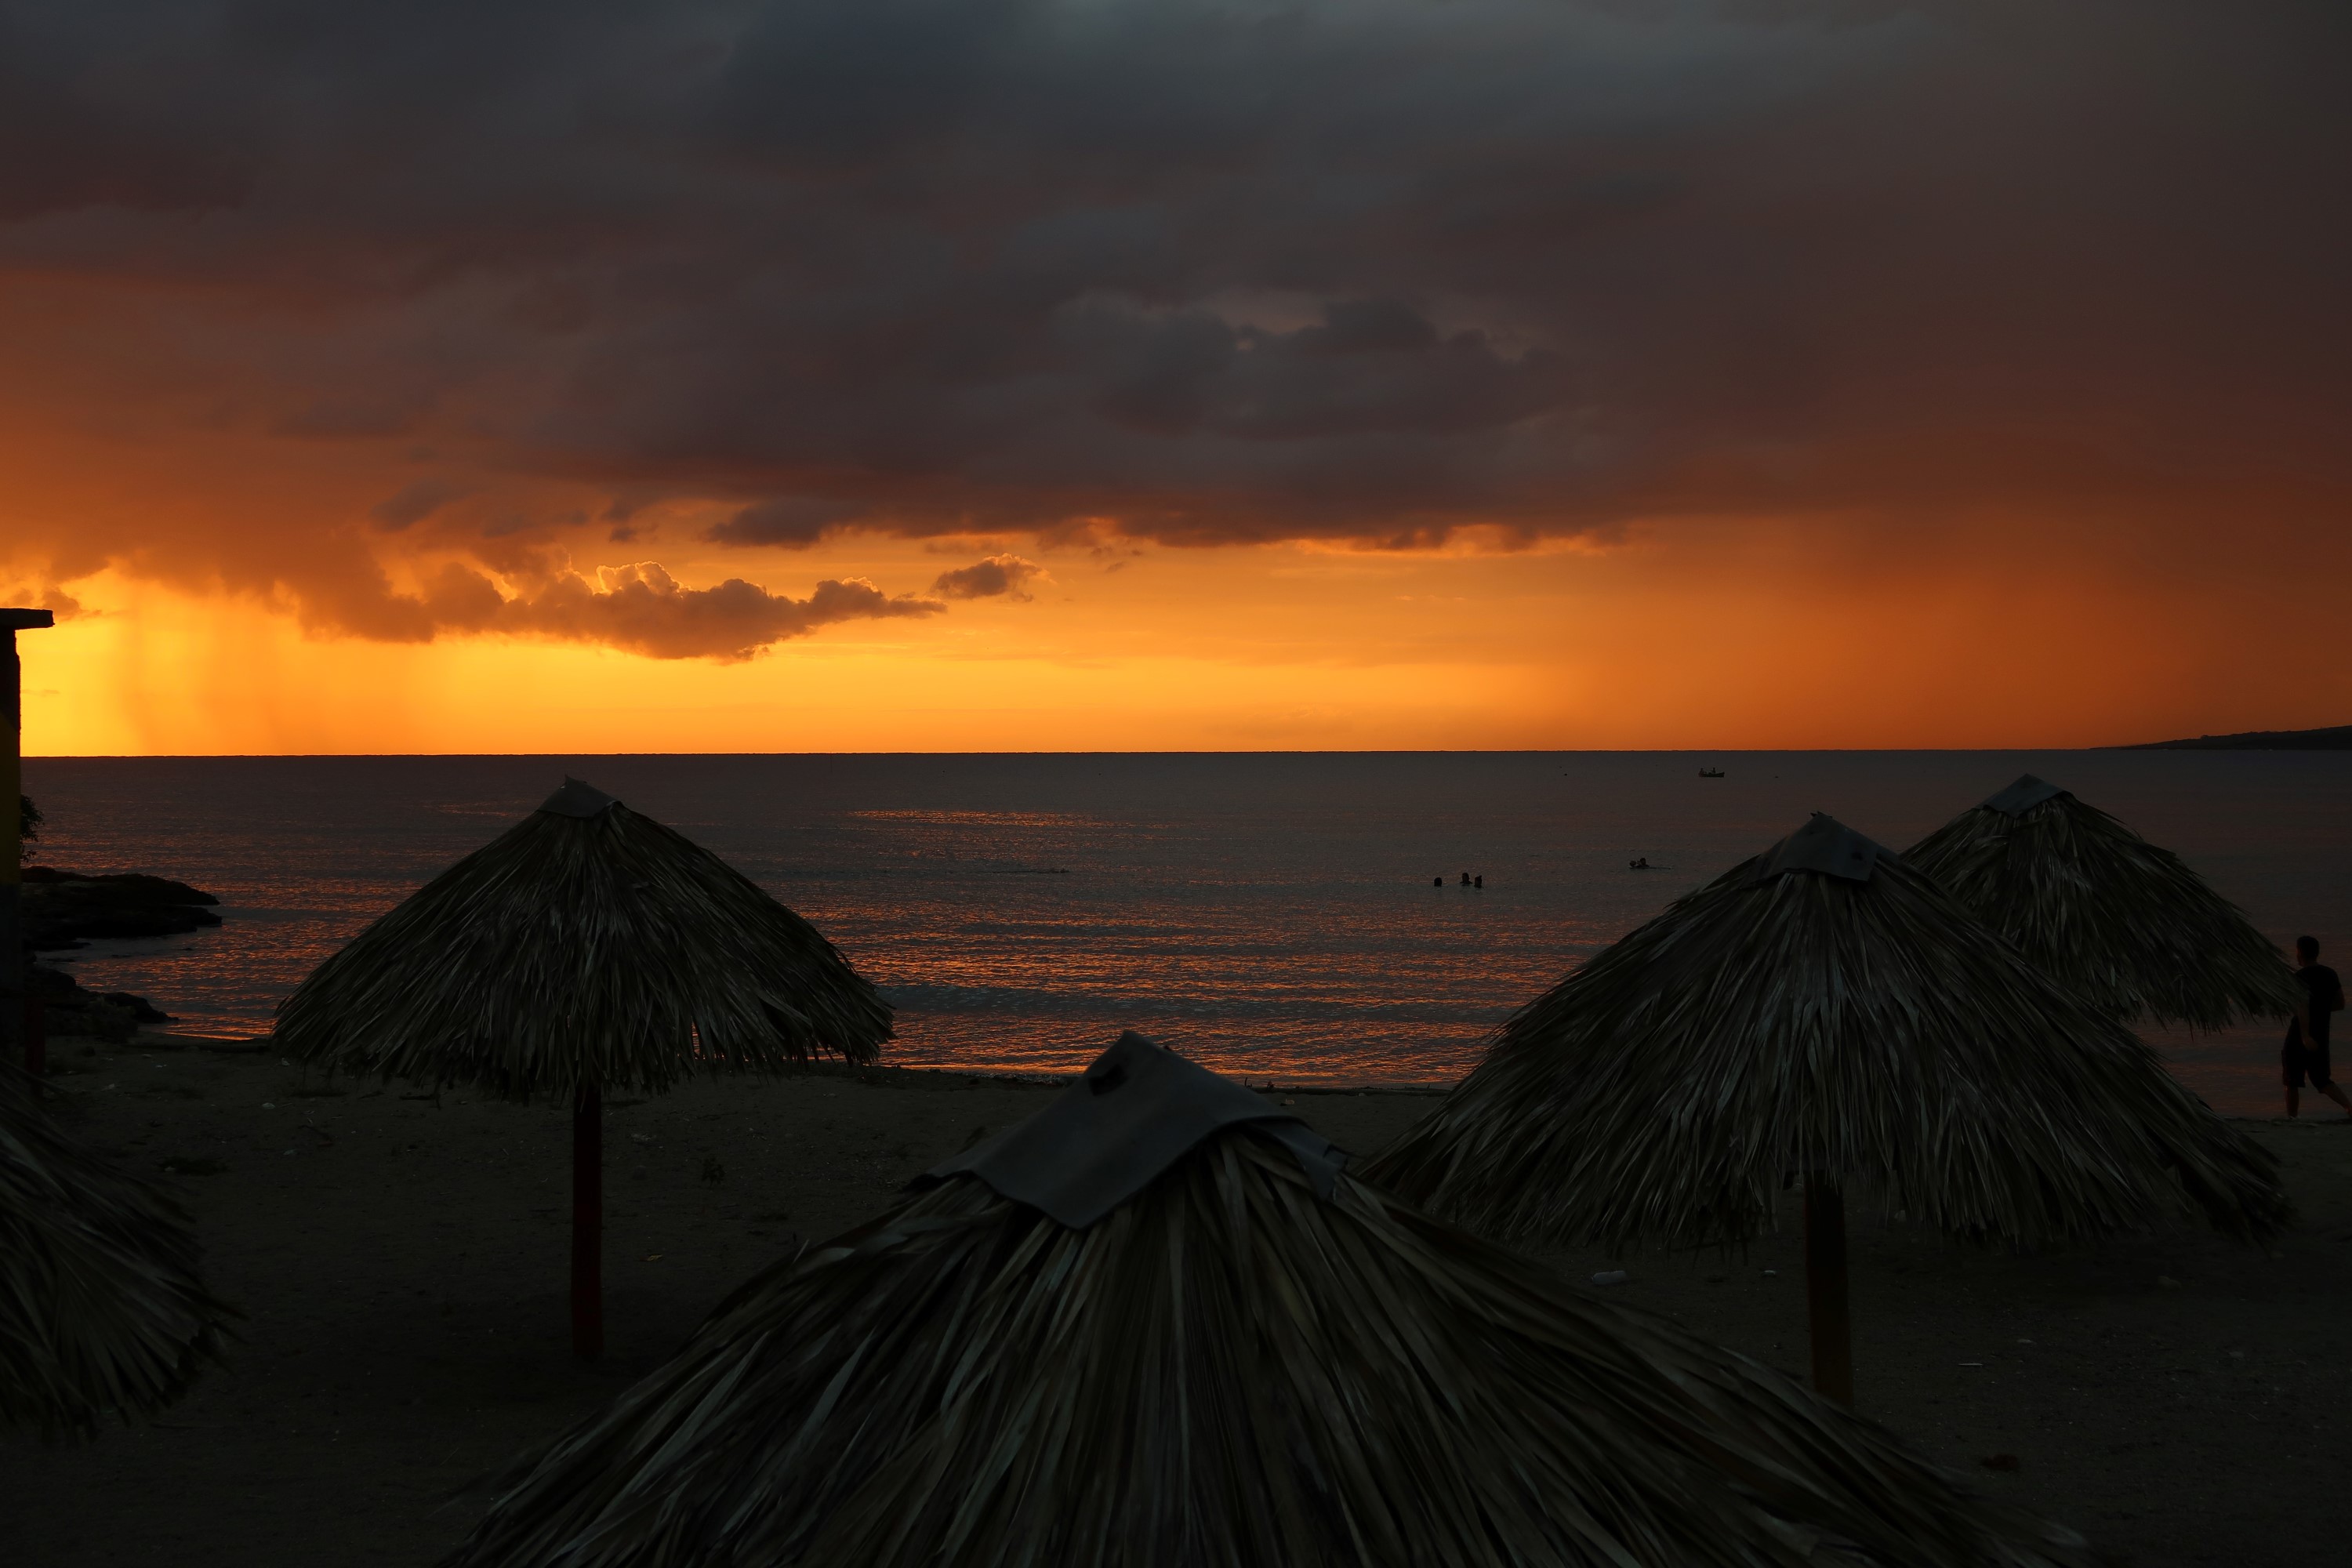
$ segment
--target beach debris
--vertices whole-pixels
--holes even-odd
[[[1591,1276],[1591,1283],[1597,1287],[1611,1287],[1622,1285],[1628,1282],[1630,1276],[1625,1269],[1597,1271]]]
[[[1505,1240],[1608,1250],[1744,1243],[1770,1224],[1783,1184],[1802,1184],[1807,1289],[1816,1386],[1850,1399],[1845,1202],[1861,1192],[1955,1237],[2034,1248],[2137,1231],[2178,1214],[2196,1211],[2233,1239],[2261,1240],[2284,1214],[2275,1158],[2182,1087],[2130,1029],[2048,979],[1918,868],[1819,813],[1788,837],[1680,900],[1510,1016],[1478,1066],[1428,1115],[1365,1166],[1366,1177],[1454,1221]]]
[[[2028,773],[1912,847],[1904,857],[2017,946],[2033,966],[2105,1016],[2218,1030],[2250,1018],[2287,1015],[2301,995],[2285,957],[2245,916],[2171,852],[2150,844],[2116,818],[2080,800],[2069,791]]]
[[[778,1071],[819,1056],[867,1064],[892,1033],[890,1006],[814,927],[710,852],[580,780],[568,778],[535,812],[426,884],[323,963],[278,1007],[273,1038],[291,1060],[366,1077],[400,1078],[523,1100],[545,1094],[573,1111],[572,1305],[574,1354],[591,1361],[603,1354],[602,1261],[604,1095],[660,1094],[688,1074],[725,1069]]]
[[[1935,1568],[2045,1568],[2090,1561],[2081,1539],[1973,1494],[1889,1434],[1664,1320],[1597,1302],[1556,1270],[1457,1231],[1349,1173],[1324,1139],[1242,1087],[1129,1034],[1044,1109],[982,1149],[940,1162],[884,1214],[756,1275],[730,1297],[676,1355],[600,1412],[526,1459],[445,1568],[545,1568],[579,1562],[708,1563],[1276,1564],[1798,1563],[1828,1541],[1843,1561]]]

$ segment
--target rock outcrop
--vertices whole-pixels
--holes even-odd
[[[219,901],[215,896],[173,879],[136,873],[85,875],[38,866],[25,868],[21,907],[26,947],[35,952],[79,948],[93,938],[137,938],[182,934],[221,924],[221,917],[211,910]]]
[[[35,964],[28,969],[28,990],[43,1003],[44,1031],[51,1037],[85,1037],[117,1041],[129,1039],[140,1026],[168,1024],[177,1020],[157,1008],[147,998],[126,992],[93,993],[81,986],[74,976],[49,966]]]

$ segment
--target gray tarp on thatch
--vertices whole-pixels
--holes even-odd
[[[34,1100],[30,1079],[12,1066],[0,1064],[0,1423],[37,1426],[47,1433],[92,1431],[105,1415],[152,1412],[180,1397],[205,1362],[218,1359],[221,1325],[232,1313],[206,1291],[196,1270],[198,1248],[183,1213],[155,1187],[122,1173],[63,1129]]]
[[[1162,1170],[1089,1227],[1071,1228],[966,1172],[935,1171],[927,1187],[880,1217],[754,1279],[720,1306],[678,1356],[529,1462],[447,1568],[661,1568],[723,1564],[998,1568],[1321,1568],[1903,1564],[1907,1568],[2083,1562],[2076,1538],[1993,1508],[1868,1424],[1659,1318],[1601,1302],[1538,1265],[1454,1231],[1338,1171],[1322,1196],[1312,1156],[1277,1137],[1284,1121],[1228,1119],[1202,1134],[1179,1103]],[[1060,1124],[1083,1143],[1097,1096],[1187,1095],[1188,1064],[1101,1089],[1117,1064],[1108,1056],[1037,1122],[1078,1100]]]
[[[967,1173],[980,1177],[999,1194],[1043,1211],[1068,1227],[1084,1229],[1143,1189],[1179,1157],[1221,1129],[1244,1121],[1265,1123],[1265,1131],[1294,1151],[1321,1195],[1328,1195],[1342,1162],[1336,1151],[1296,1117],[1277,1110],[1239,1084],[1198,1068],[1129,1030],[1091,1065],[1082,1079],[1089,1093],[1059,1096],[1047,1109],[934,1167],[927,1180]]]
[[[2138,1017],[2219,1029],[2246,1017],[2285,1015],[2299,999],[2286,960],[2243,915],[2171,853],[2147,842],[2122,822],[2056,786],[2028,774],[1914,846],[1904,858],[2011,940],[2034,965],[2104,1013],[2126,1021]]]
[[[1820,816],[1796,836],[1680,900],[1509,1019],[1482,1062],[1436,1110],[1370,1164],[1367,1177],[1497,1237],[1629,1245],[1741,1239],[1766,1219],[1790,1175],[1818,1171],[1950,1233],[2033,1245],[2139,1228],[2191,1205],[2234,1237],[2269,1229],[2282,1207],[2270,1157],[2179,1086],[2132,1032],[2060,990],[1913,866]],[[1850,868],[1866,845],[1866,875],[1795,863],[1830,855]]]
[[[547,1091],[562,1098],[579,1088],[663,1089],[696,1066],[771,1068],[824,1053],[866,1062],[891,1032],[889,1007],[819,932],[731,867],[669,828],[573,780],[530,816],[418,890],[320,966],[277,1010],[276,1045],[292,1058],[352,1071],[434,1082],[478,1082],[511,1096]]]

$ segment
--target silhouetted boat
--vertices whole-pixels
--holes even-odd
[[[1705,767],[1699,769],[1699,776],[1703,778],[1721,778],[1726,776],[1723,770]]]

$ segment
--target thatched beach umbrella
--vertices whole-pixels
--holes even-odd
[[[1436,1110],[1370,1163],[1368,1175],[1452,1218],[1507,1240],[1606,1245],[1736,1243],[1754,1234],[1792,1177],[1803,1180],[1815,1385],[1850,1401],[1843,1195],[1864,1188],[1922,1222],[1963,1237],[2032,1247],[2141,1228],[2189,1206],[2235,1237],[2265,1233],[2283,1208],[2270,1156],[2183,1089],[2133,1033],[2062,991],[1912,866],[1826,816],[1817,816],[1796,834],[1672,905],[1508,1020],[1485,1058]]]
[[[546,1094],[574,1105],[572,1294],[575,1351],[587,1359],[601,1354],[602,1097],[611,1091],[662,1092],[694,1069],[774,1069],[823,1054],[867,1062],[891,1033],[889,1007],[819,932],[740,873],[688,839],[581,782],[570,779],[532,815],[410,896],[323,963],[277,1009],[275,1043],[293,1058],[362,1074],[480,1087],[514,1100]]]
[[[198,1248],[183,1213],[155,1186],[122,1173],[55,1122],[36,1100],[31,1079],[9,1063],[0,1063],[0,1423],[39,1426],[45,1433],[93,1431],[102,1415],[153,1412],[182,1396],[204,1363],[218,1359],[222,1325],[234,1313],[207,1292],[197,1272]]]
[[[1874,1427],[1657,1317],[1602,1303],[1542,1268],[1440,1224],[1349,1176],[1327,1142],[1245,1089],[1129,1034],[1036,1116],[929,1173],[925,1190],[873,1221],[758,1277],[725,1301],[678,1356],[528,1463],[446,1568],[667,1568],[688,1564],[1120,1568],[1612,1564],[2035,1564],[2081,1560],[2075,1537],[1990,1508]]]
[[[2173,853],[2149,844],[2117,818],[2029,773],[1908,849],[1904,857],[2014,943],[2036,967],[2103,1013],[2126,1021],[2140,1016],[2218,1030],[2243,1018],[2289,1014],[2300,996],[2284,955]]]

